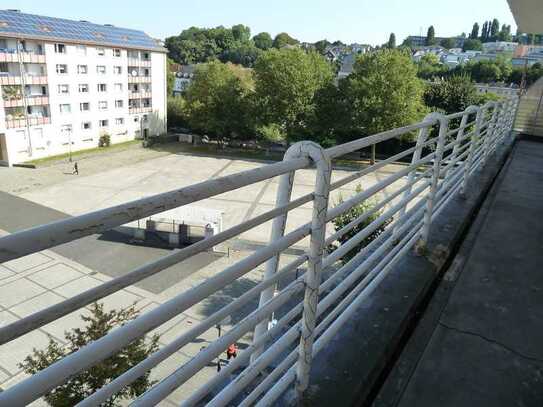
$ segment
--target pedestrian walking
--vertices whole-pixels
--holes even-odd
[[[79,175],[78,167],[78,163],[76,162],[75,161],[72,174]]]
[[[236,358],[237,356],[237,346],[234,344],[230,344],[232,345],[229,345],[226,352],[227,356],[227,360],[229,360],[232,358]]]

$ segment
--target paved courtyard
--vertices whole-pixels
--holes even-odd
[[[210,179],[266,165],[262,162],[167,153],[140,149],[130,149],[123,152],[109,153],[79,160],[80,176],[71,175],[71,164],[66,162],[38,169],[0,168],[0,227],[6,234],[36,225],[172,190]],[[168,254],[170,249],[134,245],[113,231],[101,235],[91,236],[39,253],[0,265],[0,324],[4,325],[131,270],[140,265]],[[204,253],[168,269],[155,276],[104,299],[106,307],[125,307],[135,303],[144,312],[198,284],[268,242],[271,221],[228,242],[229,253]],[[273,208],[279,179],[272,179],[195,203],[195,206],[220,210],[223,214],[223,228],[228,228]],[[7,388],[25,377],[17,365],[34,347],[43,348],[49,336],[62,342],[64,330],[82,323],[77,312],[0,347],[0,387]],[[196,322],[205,318],[256,284],[263,276],[260,268],[158,328],[161,344],[168,343]],[[153,370],[153,378],[163,378],[197,353],[199,349],[218,335],[213,328]],[[164,405],[171,405],[182,400],[190,389],[196,387],[216,372],[216,367],[210,365],[170,396]],[[315,171],[304,170],[297,173],[293,194],[295,198],[311,192],[315,181]],[[309,221],[311,216],[311,203],[290,212],[288,226],[290,230]],[[399,166],[388,166],[382,172],[361,179],[362,187],[367,187],[398,170]],[[339,196],[348,197],[354,193],[357,183],[352,183],[333,193],[332,201],[337,202]],[[333,180],[344,178],[350,171],[338,170],[333,173]],[[248,307],[233,317],[234,323],[252,310]],[[404,184],[402,180],[382,193],[390,193]],[[298,243],[297,250],[303,250],[307,244],[307,239]],[[293,259],[292,254],[281,258],[285,263]],[[249,334],[240,344],[250,342]]]

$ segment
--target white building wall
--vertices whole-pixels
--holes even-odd
[[[0,133],[5,133],[8,150],[9,163],[11,164],[69,152],[97,147],[100,136],[106,133],[110,135],[112,144],[133,140],[141,128],[148,127],[150,136],[162,134],[166,131],[166,53],[151,52],[151,67],[152,113],[146,113],[148,120],[139,123],[144,114],[129,114],[128,103],[128,62],[126,49],[121,49],[120,57],[114,56],[112,47],[104,47],[105,56],[99,55],[98,50],[103,47],[85,46],[86,54],[82,54],[81,49],[74,44],[66,44],[66,53],[56,53],[54,43],[44,43],[46,64],[25,64],[31,75],[46,74],[48,79],[49,112],[51,124],[30,127],[30,141],[27,128],[6,129],[3,104],[0,99]],[[66,64],[69,71],[65,74],[58,74],[56,69],[59,64]],[[61,113],[60,105],[70,104],[70,113]],[[69,94],[59,93],[59,85],[68,85]],[[78,65],[87,65],[87,74],[78,73]],[[79,84],[88,84],[88,93],[79,92]],[[90,103],[90,111],[81,111],[80,103]],[[98,92],[98,84],[106,84],[106,92]],[[106,66],[106,74],[98,73],[97,66]],[[99,120],[108,120],[108,127],[99,127]],[[107,110],[98,109],[101,101],[107,102]],[[83,129],[83,122],[91,122],[91,129]],[[118,109],[115,105],[116,100],[122,100],[123,106]],[[121,74],[114,73],[114,66],[121,66]],[[115,90],[115,84],[122,84],[122,91]],[[123,119],[123,124],[116,124],[116,119]],[[15,42],[8,39],[8,43],[15,47]],[[67,126],[71,126],[71,132],[64,131]],[[18,64],[11,64],[15,70]],[[32,90],[39,89],[33,85]],[[32,154],[29,153],[31,143]],[[37,47],[37,42],[32,45]]]

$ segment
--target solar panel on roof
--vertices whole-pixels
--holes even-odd
[[[22,13],[10,10],[0,10],[0,36],[2,33],[17,34],[31,36],[38,36],[44,38],[59,39],[63,39],[67,41],[87,41],[105,45],[124,47],[135,47],[154,50],[165,50],[157,42],[142,31],[117,27],[110,25],[101,25],[88,22],[70,20]]]

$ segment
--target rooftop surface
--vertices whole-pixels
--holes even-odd
[[[150,37],[143,31],[93,23],[86,21],[77,21],[23,13],[15,10],[0,10],[0,37],[11,36],[24,38],[56,41],[60,40],[68,42],[85,43],[151,50],[164,51],[164,49],[158,41]]]

